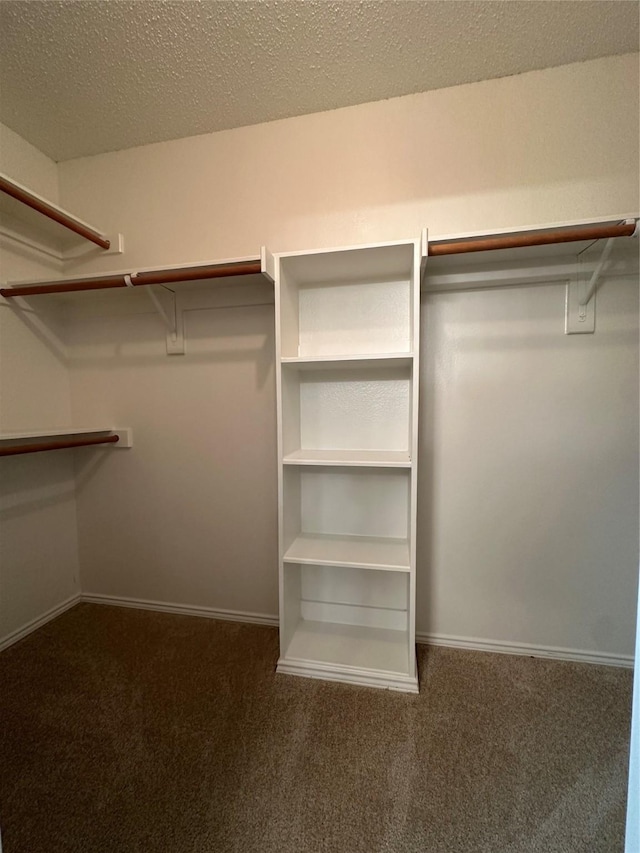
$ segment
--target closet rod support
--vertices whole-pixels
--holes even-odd
[[[596,292],[598,287],[600,276],[612,250],[616,239],[612,237],[607,240],[600,259],[596,267],[593,272],[587,287],[585,295],[579,305],[580,317],[586,316],[586,308]]]
[[[0,447],[0,456],[20,455],[24,454],[89,446],[109,444],[116,444],[120,439],[119,435],[114,435],[60,440],[33,444],[28,444],[16,445],[5,447]]]
[[[158,296],[154,291],[152,287],[148,287],[146,291],[152,303],[156,309],[164,324],[168,332],[175,336],[176,332],[176,316],[175,295],[169,312],[166,311]]]
[[[174,291],[163,286],[156,289],[152,286],[148,286],[145,290],[163,322],[166,328],[166,335],[167,355],[185,355],[184,320],[183,312],[178,304],[178,297]]]

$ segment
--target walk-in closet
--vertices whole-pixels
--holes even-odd
[[[621,851],[635,853],[634,774],[630,755],[640,536],[638,55],[623,39],[637,17],[637,3],[508,4],[414,3],[234,3],[59,4],[0,2],[0,247],[0,846],[4,853],[115,851],[350,853]],[[507,69],[456,77],[440,41],[455,29],[435,13],[442,8],[513,60]],[[602,32],[602,6],[617,44],[591,56],[584,33]],[[563,32],[563,59],[553,61],[540,32]],[[99,110],[80,85],[92,54]],[[421,65],[427,13],[441,36]],[[311,33],[317,41],[317,72],[308,59]],[[118,62],[110,44],[116,32],[122,39]],[[529,66],[522,31],[535,46]]]

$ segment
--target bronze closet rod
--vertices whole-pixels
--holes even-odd
[[[56,281],[0,289],[0,295],[4,297],[26,296],[67,292],[94,290],[135,286],[167,284],[225,277],[256,274],[261,272],[261,261],[248,261],[223,265],[207,265],[189,268],[142,272],[129,275],[121,274],[88,278]]]
[[[104,249],[109,249],[111,245],[110,241],[96,231],[78,222],[38,197],[0,177],[0,190],[13,198],[77,234]]]
[[[6,447],[0,446],[0,456],[6,456],[23,454],[88,446],[117,443],[120,440],[118,434],[105,437],[93,437],[73,439],[69,439],[39,443],[17,445]]]
[[[588,240],[607,239],[605,238],[631,236],[635,233],[636,221],[628,223],[561,228],[545,231],[535,231],[519,234],[509,234],[430,243],[428,249],[429,256],[438,256],[513,248],[520,248]]]

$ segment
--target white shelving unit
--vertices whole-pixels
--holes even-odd
[[[274,255],[276,314],[279,478],[280,638],[279,672],[413,692],[418,691],[415,651],[415,587],[419,307],[421,244],[419,239],[333,250]]]

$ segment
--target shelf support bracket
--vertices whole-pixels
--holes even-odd
[[[602,273],[608,261],[616,239],[615,237],[609,237],[606,241],[599,259],[588,281],[584,280],[579,272],[574,280],[567,282],[565,306],[565,334],[574,334],[595,333],[595,301]],[[583,258],[578,258],[580,263]],[[635,223],[637,232],[637,223]]]
[[[144,287],[152,303],[166,328],[167,355],[185,354],[184,321],[184,314],[182,308],[178,304],[178,298],[175,292],[163,285],[156,287],[149,285]],[[124,276],[127,286],[134,287],[132,279],[135,278],[135,273],[130,276]]]
[[[579,312],[586,316],[588,304],[595,295],[599,284],[599,280],[603,269],[608,259],[614,244],[615,238],[609,238],[606,243],[599,262],[593,272],[589,282],[586,288],[586,292],[579,304]]]
[[[7,308],[13,311],[21,320],[29,330],[43,340],[59,359],[65,362],[69,359],[68,347],[54,330],[55,326],[48,322],[48,315],[34,307],[23,297],[16,297],[9,299],[0,296],[0,309]]]
[[[608,237],[597,262],[594,267],[592,261],[589,265],[591,274],[587,281],[580,273],[581,265],[587,266],[584,253],[578,256],[578,272],[576,278],[567,283],[565,307],[565,334],[593,333],[595,329],[595,302],[601,276],[611,254],[616,237]],[[633,234],[626,231],[625,236],[638,239],[640,231],[640,220],[629,219],[624,221],[623,226],[634,226]]]
[[[175,292],[162,285],[156,288],[150,285],[146,288],[148,295],[162,319],[166,328],[166,346],[168,355],[185,355],[184,314],[182,308],[178,304],[178,298]]]

